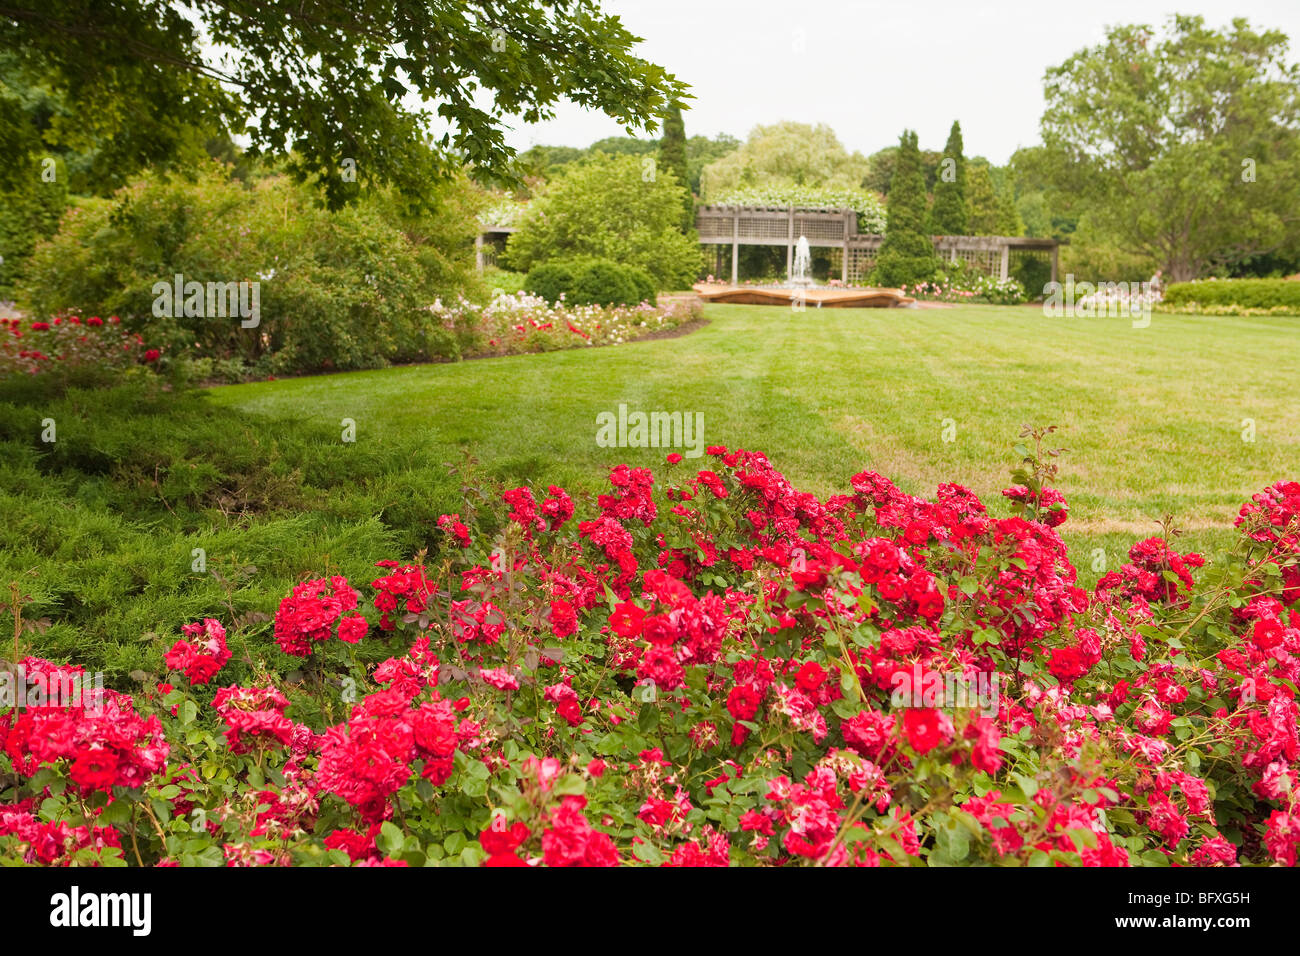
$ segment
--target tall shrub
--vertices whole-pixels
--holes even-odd
[[[659,169],[670,171],[682,187],[681,197],[683,206],[682,225],[683,232],[689,234],[694,230],[694,202],[689,185],[690,181],[687,163],[687,145],[682,114],[679,108],[673,107],[664,115],[663,134],[660,144]]]
[[[603,258],[644,269],[661,289],[684,288],[696,279],[702,264],[702,255],[696,240],[681,231],[683,187],[671,172],[655,169],[653,175],[641,157],[598,153],[588,160],[570,165],[532,203],[506,248],[510,267],[525,272],[538,262],[560,258],[589,257]]]
[[[21,187],[10,191],[0,191],[0,300],[13,299],[24,268],[38,241],[53,234],[67,205],[66,187],[61,179],[48,180],[42,177],[40,167],[31,162],[29,174],[18,178]]]
[[[396,201],[376,196],[334,213],[320,206],[313,191],[277,174],[246,185],[215,164],[199,171],[194,181],[143,178],[104,200],[91,201],[69,211],[55,237],[41,244],[32,256],[20,300],[35,316],[75,310],[85,314],[120,315],[126,327],[140,332],[169,358],[188,356],[240,360],[274,372],[373,367],[449,355],[454,351],[450,337],[427,309],[440,297],[474,289],[471,252],[474,216],[468,185],[446,186],[440,216],[407,219]],[[157,283],[172,283],[175,276],[201,283],[257,283],[260,311],[255,324],[245,325],[241,318],[206,314],[186,315],[178,308],[156,315]]]
[[[888,197],[886,233],[873,277],[875,284],[891,287],[909,286],[930,279],[939,267],[939,261],[926,228],[928,222],[924,176],[921,167],[917,135],[914,131],[904,131]]]
[[[966,165],[963,153],[963,140],[959,123],[954,120],[945,148],[934,190],[934,199],[931,211],[931,232],[937,235],[967,235],[968,219],[966,205]]]

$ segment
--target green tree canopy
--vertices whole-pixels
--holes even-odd
[[[357,193],[357,184],[394,183],[409,197],[427,197],[430,183],[468,165],[488,174],[509,175],[512,152],[504,140],[506,118],[518,115],[528,123],[548,118],[561,98],[603,111],[630,129],[649,125],[687,94],[673,75],[629,52],[638,39],[594,0],[464,0],[430,3],[419,0],[360,0],[347,4],[302,3],[298,0],[191,0],[184,8],[162,0],[0,0],[0,49],[13,51],[25,69],[46,79],[70,116],[49,132],[49,140],[67,145],[111,141],[137,165],[160,161],[173,153],[186,129],[222,126],[249,136],[253,150],[291,154],[290,171],[302,178],[318,178],[328,202],[336,207]],[[449,130],[435,141],[429,139],[435,119]],[[0,131],[0,149],[19,146]]]
[[[944,151],[937,180],[934,187],[934,198],[931,211],[931,233],[938,235],[967,235],[968,219],[966,204],[966,191],[967,177],[962,136],[959,123],[954,120]]]
[[[889,146],[870,155],[867,159],[867,171],[862,184],[863,188],[887,197],[900,148],[896,146]],[[929,150],[921,150],[919,156],[927,193],[932,193],[938,180],[939,168],[943,157],[942,153]]]
[[[656,152],[660,147],[659,139],[624,136],[602,138],[587,148],[537,145],[517,155],[516,164],[522,175],[537,177],[548,180],[559,174],[563,166],[586,159],[596,152],[619,154],[644,155]],[[704,167],[738,148],[741,141],[727,134],[719,134],[713,138],[699,135],[689,137],[686,142],[686,152],[689,183],[692,193],[699,194],[701,174]]]
[[[1287,60],[1288,39],[1279,31],[1256,32],[1240,17],[1224,30],[1209,29],[1200,16],[1173,16],[1160,32],[1143,25],[1110,28],[1103,43],[1079,52],[1046,73],[1047,106],[1041,122],[1045,145],[1053,159],[1053,179],[1058,188],[1080,196],[1080,211],[1101,234],[1112,236],[1122,253],[1147,256],[1163,264],[1167,280],[1186,280],[1219,270],[1294,242],[1300,223],[1300,70]]]
[[[737,150],[741,144],[740,140],[728,134],[722,133],[712,137],[697,135],[689,137],[687,141],[687,156],[689,183],[692,194],[700,195],[703,169],[717,160]]]
[[[587,160],[569,166],[533,200],[508,244],[507,253],[511,267],[525,272],[540,261],[586,256],[602,257],[644,269],[661,289],[686,288],[696,279],[703,259],[697,242],[680,230],[684,188],[671,172],[641,157],[598,153]]]
[[[1053,159],[1043,146],[1019,148],[1012,156],[1008,167],[1017,210],[1028,236],[1068,239],[1078,226],[1077,197],[1072,193],[1061,190],[1055,182],[1052,167]]]
[[[705,200],[739,188],[789,185],[855,189],[860,187],[868,169],[866,160],[859,153],[847,151],[827,124],[812,125],[787,121],[765,126],[756,126],[740,148],[705,167],[701,179],[701,193]]]

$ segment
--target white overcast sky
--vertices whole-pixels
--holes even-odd
[[[966,152],[1003,164],[1018,147],[1038,143],[1044,70],[1103,38],[1105,26],[1123,23],[1161,24],[1170,13],[1202,14],[1213,27],[1227,26],[1234,17],[1246,17],[1254,28],[1280,28],[1292,40],[1290,60],[1296,61],[1300,47],[1300,0],[1246,0],[1245,4],[1213,0],[1071,0],[920,0],[916,2],[865,2],[849,0],[605,0],[604,9],[620,16],[630,32],[645,39],[636,52],[691,84],[695,99],[685,117],[687,135],[728,133],[743,139],[754,125],[786,119],[831,125],[847,148],[868,154],[896,142],[904,127],[918,130],[921,147],[941,150],[953,118],[961,121]],[[562,102],[554,120],[531,126],[518,122],[507,140],[521,150],[535,144],[585,146],[602,137],[623,134],[617,122]]]

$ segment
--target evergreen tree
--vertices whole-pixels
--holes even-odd
[[[968,172],[967,214],[970,235],[998,235],[1003,223],[999,200],[990,172],[988,164],[984,162],[977,162],[972,164]]]
[[[875,284],[891,287],[909,286],[931,278],[940,265],[927,227],[928,218],[924,174],[922,169],[917,134],[913,131],[904,131],[888,194],[886,234],[873,275]]]
[[[694,227],[694,203],[690,187],[690,179],[687,162],[687,145],[682,115],[679,108],[673,106],[665,115],[661,142],[659,163],[661,168],[671,171],[682,189],[683,213],[682,226],[683,232],[690,232]]]
[[[931,233],[938,235],[966,235],[968,227],[966,200],[966,165],[963,153],[963,142],[959,123],[954,120],[944,151],[934,189],[934,199],[931,211]]]
[[[1009,189],[1004,188],[997,194],[998,212],[998,235],[1016,237],[1023,235],[1025,231],[1025,226]]]

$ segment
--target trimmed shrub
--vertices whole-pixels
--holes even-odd
[[[607,260],[595,260],[588,263],[575,273],[571,302],[576,305],[598,305],[633,304],[638,298],[637,287],[626,268]]]
[[[1285,308],[1300,312],[1300,282],[1281,279],[1224,279],[1169,284],[1164,293],[1164,302],[1169,305],[1192,304],[1203,306],[1234,306],[1242,308],[1261,309]]]
[[[654,281],[645,270],[606,259],[582,257],[562,260],[550,260],[533,267],[524,280],[524,289],[552,303],[559,301],[562,294],[571,305],[634,305],[644,302],[656,304]]]
[[[569,263],[554,260],[540,263],[529,270],[524,281],[524,289],[552,303],[557,302],[562,296],[572,291],[574,279],[573,269]]]
[[[632,304],[638,304],[643,301],[653,305],[657,305],[657,298],[653,280],[645,270],[635,266],[623,266],[636,289],[636,300]]]
[[[1025,256],[1013,261],[1011,271],[1011,277],[1017,280],[1026,291],[1030,298],[1038,298],[1045,295],[1044,289],[1051,280],[1051,266],[1049,261],[1033,256]]]
[[[886,231],[872,279],[874,284],[889,287],[911,286],[933,277],[941,265],[926,227],[928,218],[926,205],[925,184],[915,132],[905,131],[901,139],[901,146],[888,197]]]

